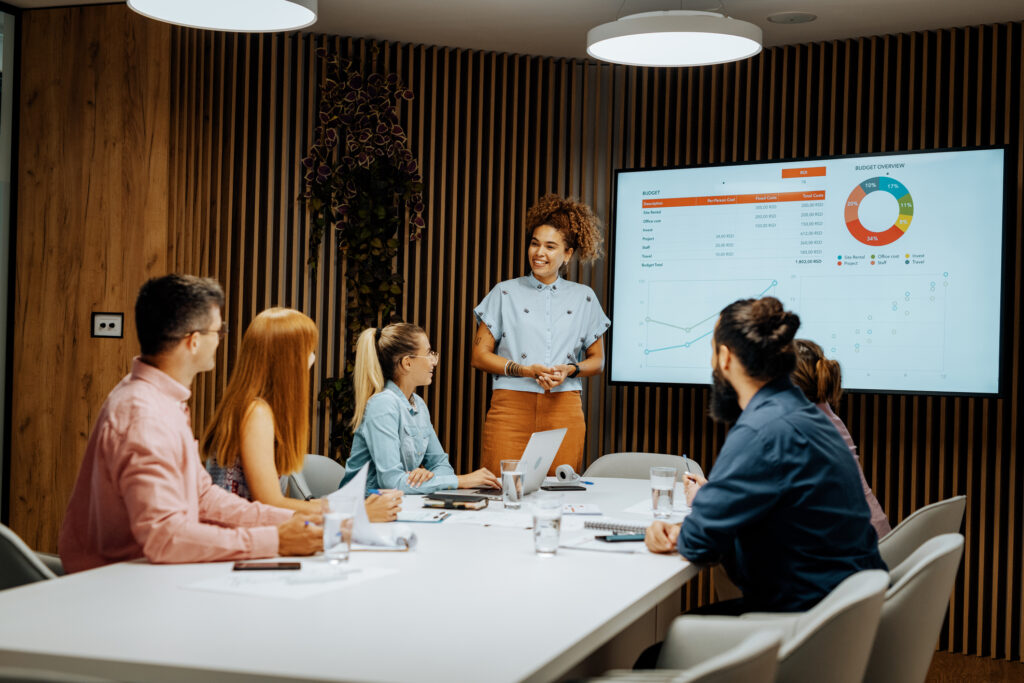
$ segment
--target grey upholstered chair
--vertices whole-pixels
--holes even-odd
[[[655,453],[635,452],[620,452],[605,455],[599,458],[586,469],[583,476],[640,479],[647,479],[650,475],[650,467],[655,466],[665,466],[677,468],[677,479],[681,479],[684,473],[689,472],[704,477],[703,470],[696,461],[682,456]]]
[[[604,676],[592,680],[619,683],[772,683],[775,679],[778,662],[777,658],[782,636],[772,629],[752,633],[735,645],[724,647],[710,647],[700,652],[691,651],[686,654],[696,659],[684,670],[659,669],[627,671],[615,670],[607,672]]]
[[[0,589],[5,589],[39,581],[56,578],[56,576],[17,535],[5,525],[0,524]]]
[[[905,519],[879,541],[879,552],[891,571],[898,566],[927,540],[939,535],[959,532],[965,511],[966,496],[961,495],[928,505],[917,510]]]
[[[658,661],[658,668],[676,669],[696,652],[737,642],[755,632],[774,631],[782,635],[782,643],[778,655],[778,670],[776,680],[785,683],[819,682],[826,679],[832,683],[860,683],[864,676],[878,624],[885,592],[889,584],[889,574],[881,570],[867,570],[853,574],[838,585],[833,591],[807,612],[792,614],[753,613],[741,617],[681,616],[673,622]]]
[[[289,484],[288,495],[293,498],[306,499],[323,497],[338,489],[345,472],[345,468],[337,462],[327,457],[316,454],[306,454],[302,470],[288,476]]]
[[[926,541],[905,560],[890,572],[891,585],[886,593],[878,632],[873,646],[864,680],[873,683],[922,683],[926,678],[934,653],[964,549],[964,537],[958,533],[938,535]]]

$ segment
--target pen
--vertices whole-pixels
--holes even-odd
[[[371,489],[368,491],[368,495],[380,495],[381,493],[382,492],[378,489]]]
[[[593,485],[593,483],[594,482],[590,481],[581,480],[581,483],[587,485]]]

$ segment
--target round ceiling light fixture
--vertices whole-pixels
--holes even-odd
[[[758,54],[762,48],[762,30],[752,23],[730,18],[716,12],[684,10],[671,10],[633,14],[591,29],[587,34],[588,54],[596,59],[614,63],[638,66],[694,66],[716,64],[742,60]]]
[[[317,0],[127,0],[128,6],[136,12],[153,19],[187,27],[236,32],[270,32],[300,29],[313,24],[317,18]]]

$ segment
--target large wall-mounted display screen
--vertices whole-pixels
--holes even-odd
[[[1003,148],[846,157],[796,161],[651,170],[625,170],[617,172],[611,249],[612,275],[611,382],[705,384],[710,382],[710,338],[719,310],[736,299],[773,295],[802,317],[799,336],[814,340],[841,363],[845,388],[893,392],[997,394],[1000,380],[1004,201],[1004,152]]]

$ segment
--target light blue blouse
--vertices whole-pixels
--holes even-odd
[[[541,364],[550,365],[578,362],[585,358],[585,351],[607,331],[611,324],[591,287],[559,278],[550,285],[542,284],[533,274],[502,282],[495,286],[473,311],[477,322],[485,324],[495,339],[495,354],[523,365]],[[495,376],[492,388],[544,393],[534,378]],[[550,391],[556,392],[582,390],[581,377],[567,379]]]
[[[458,488],[458,480],[432,426],[426,404],[418,394],[412,394],[412,404],[394,382],[388,381],[384,390],[369,398],[362,422],[354,433],[353,443],[342,485],[348,482],[365,464],[369,463],[366,483],[367,495],[371,489],[398,489],[409,494],[425,494],[440,490]],[[433,478],[417,487],[409,486],[406,474],[421,466],[435,474]]]

